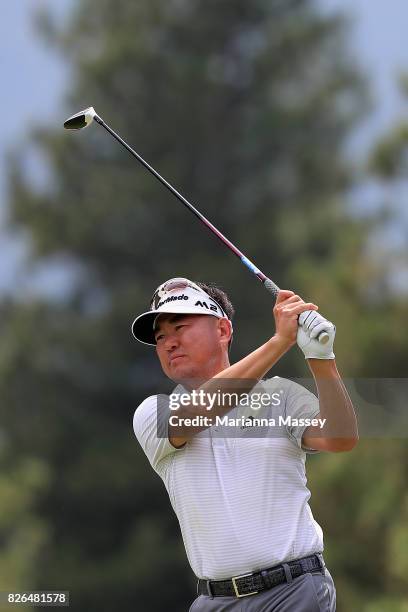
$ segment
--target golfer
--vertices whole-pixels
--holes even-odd
[[[352,450],[358,439],[356,420],[353,407],[337,370],[333,350],[335,327],[318,313],[316,304],[305,302],[291,291],[280,290],[274,307],[275,333],[261,346],[233,365],[228,361],[233,332],[232,321],[234,310],[227,295],[217,287],[176,277],[164,283],[154,293],[149,310],[135,319],[131,330],[137,340],[155,347],[163,372],[178,385],[170,396],[150,396],[135,411],[133,423],[135,434],[153,468],[163,480],[179,522],[189,562],[197,578],[197,596],[189,611],[307,612],[336,610],[336,595],[332,578],[324,563],[322,530],[314,519],[308,503],[310,493],[306,485],[305,465],[306,453],[321,451],[341,452]],[[301,385],[278,377],[263,380],[264,376],[296,342],[303,352],[314,378],[319,399]],[[322,331],[330,337],[324,345],[317,340]]]

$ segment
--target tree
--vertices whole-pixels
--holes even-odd
[[[174,199],[97,127],[75,135],[64,133],[60,127],[37,127],[32,139],[47,158],[53,180],[44,191],[35,190],[25,177],[17,152],[11,167],[10,225],[29,232],[33,260],[46,262],[57,256],[79,265],[81,271],[69,297],[60,302],[15,303],[5,310],[0,356],[1,390],[5,405],[13,408],[4,416],[4,428],[12,446],[48,466],[53,474],[35,507],[49,534],[42,544],[42,564],[31,568],[38,586],[69,589],[75,605],[88,611],[133,610],[136,603],[142,610],[186,609],[194,593],[175,517],[169,511],[167,496],[138,448],[131,429],[132,413],[141,399],[166,387],[153,356],[133,343],[128,332],[132,314],[142,312],[155,285],[174,275],[218,282],[229,289],[238,308],[236,358],[263,341],[271,331],[270,298]],[[368,230],[345,215],[340,196],[353,177],[342,156],[342,145],[364,106],[364,85],[345,52],[345,27],[341,17],[321,17],[312,1],[174,0],[164,3],[157,0],[88,0],[78,3],[69,25],[61,32],[43,15],[42,30],[72,64],[72,82],[66,105],[66,116],[90,104],[165,176],[190,198],[265,271],[281,285],[297,287],[339,316],[342,325],[362,306],[358,278],[364,274],[363,239]],[[276,371],[289,375],[304,373],[297,355],[293,351]],[[346,568],[352,602],[358,588]],[[339,343],[340,354],[348,354],[350,346],[344,340]],[[362,355],[355,350],[354,368],[360,367]],[[360,266],[356,280],[350,265]],[[166,577],[157,589],[157,576]]]

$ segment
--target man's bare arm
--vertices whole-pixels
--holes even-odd
[[[302,439],[302,445],[307,448],[318,450],[334,452],[342,452],[352,450],[358,442],[358,432],[356,415],[350,398],[338,371],[334,359],[308,359],[308,363],[314,377],[318,393],[320,410],[320,418],[327,419],[323,428],[310,426],[305,430]]]

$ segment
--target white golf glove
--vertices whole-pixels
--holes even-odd
[[[336,330],[335,326],[316,311],[305,311],[299,317],[299,325],[297,335],[297,343],[303,352],[306,359],[312,358],[315,359],[334,359],[335,357],[333,350],[334,339]],[[320,343],[317,338],[321,332],[326,332],[329,337],[328,341],[324,344]]]

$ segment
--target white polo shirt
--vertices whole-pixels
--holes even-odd
[[[280,397],[280,403],[256,410],[256,418],[265,419],[260,426],[248,426],[239,418],[255,414],[248,407],[239,405],[227,414],[234,420],[234,426],[215,425],[199,433],[180,449],[173,448],[166,436],[158,437],[157,420],[168,419],[170,413],[161,396],[152,396],[143,401],[134,414],[133,425],[135,434],[155,471],[162,478],[179,521],[188,559],[196,577],[217,580],[268,568],[280,563],[323,551],[323,537],[321,528],[314,519],[308,503],[310,492],[306,485],[305,462],[306,454],[301,445],[301,438],[306,425],[296,422],[296,419],[317,417],[319,410],[318,399],[301,385],[285,379],[275,377],[258,384],[272,397]],[[278,427],[279,416],[286,424]],[[287,424],[287,416],[292,418],[291,423]]]

